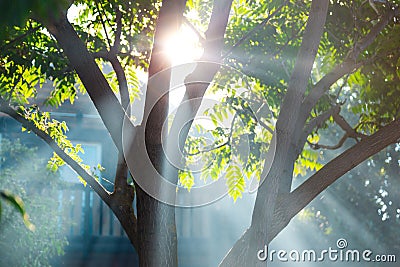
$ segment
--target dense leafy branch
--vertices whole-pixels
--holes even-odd
[[[230,55],[233,51],[247,40],[253,34],[258,30],[265,26],[270,20],[272,18],[284,7],[290,2],[287,0],[284,2],[276,9],[264,19],[258,25],[248,32],[237,41],[222,57],[222,59],[223,59]]]
[[[110,86],[95,61],[93,55],[90,54],[84,44],[79,38],[73,27],[68,21],[65,15],[61,14],[61,16],[56,19],[49,22],[46,26],[50,32],[57,40],[71,64],[74,68],[85,87],[89,95],[101,117],[115,144],[119,151],[122,151],[122,124],[126,115],[118,100],[111,90]]]
[[[334,67],[332,71],[325,75],[314,87],[309,94],[305,98],[302,105],[301,115],[299,118],[299,123],[303,123],[307,118],[311,110],[317,102],[323,95],[331,86],[333,84],[344,75],[349,73],[362,66],[363,64],[357,61],[358,55],[362,52],[370,45],[371,45],[378,35],[385,27],[389,23],[390,23],[399,11],[399,9],[397,8],[393,10],[390,10],[380,18],[382,19],[374,26],[372,28],[368,34],[354,45],[353,49],[349,52],[345,60],[341,63]]]
[[[58,156],[74,170],[101,198],[114,212],[116,216],[120,219],[122,225],[130,237],[135,237],[137,233],[137,224],[135,215],[133,210],[132,203],[134,196],[134,189],[127,185],[125,190],[110,194],[102,185],[81,166],[62,149],[58,145],[47,133],[40,129],[32,122],[28,120],[18,113],[11,107],[8,104],[1,96],[0,98],[0,111],[6,113],[20,123],[25,128],[33,132],[50,146]],[[137,243],[135,239],[131,238],[132,245],[137,248]],[[123,168],[119,168],[119,172],[123,172]],[[129,220],[123,219],[123,217],[129,217]]]
[[[0,50],[6,50],[10,47],[16,43],[20,42],[21,41],[28,36],[33,33],[39,30],[42,26],[41,25],[37,25],[39,26],[29,28],[26,32],[18,36],[4,44],[0,47]]]

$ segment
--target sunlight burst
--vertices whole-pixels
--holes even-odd
[[[199,59],[203,51],[199,43],[199,39],[195,32],[192,29],[185,25],[182,25],[181,29],[175,34],[171,36],[165,44],[166,52],[171,61],[173,66],[185,63],[192,62],[195,60]]]

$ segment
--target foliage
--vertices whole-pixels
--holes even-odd
[[[13,207],[9,205],[3,205],[2,216],[0,224],[0,266],[50,266],[52,257],[64,254],[63,248],[68,243],[60,230],[59,220],[61,215],[58,209],[57,195],[59,184],[58,176],[54,173],[47,171],[45,167],[46,162],[36,157],[37,151],[35,148],[29,148],[21,144],[19,140],[14,140],[2,139],[0,154],[1,163],[0,178],[0,182],[2,189],[12,192],[24,200],[24,210],[31,215],[30,221],[36,226],[33,232],[27,229]],[[21,208],[19,197],[17,198],[19,207]]]
[[[279,114],[279,107],[285,92],[300,44],[309,7],[309,3],[290,1],[264,25],[260,27],[267,17],[281,7],[281,1],[262,3],[255,1],[234,1],[233,12],[227,29],[225,45],[228,52],[224,57],[225,63],[234,67],[250,77],[248,81],[240,82],[238,73],[222,73],[217,80],[219,84],[229,84],[223,88],[214,88],[215,91],[222,90],[226,96],[208,114],[216,127],[211,132],[218,150],[204,153],[203,161],[207,162],[214,158],[219,165],[204,170],[202,177],[210,175],[215,179],[222,176],[226,165],[231,161],[232,145],[245,137],[250,145],[249,156],[242,162],[247,178],[258,177],[261,164],[258,160],[269,144],[270,139],[265,128],[261,128],[254,117],[254,107],[267,106],[270,113],[261,114],[267,118],[271,129]],[[48,113],[41,114],[36,103],[27,107],[37,94],[37,87],[42,85],[46,78],[52,80],[55,86],[45,104],[58,106],[69,100],[72,104],[76,96],[75,82],[78,78],[71,70],[53,40],[38,22],[28,20],[25,26],[7,27],[7,36],[14,38],[26,34],[22,43],[6,42],[2,46],[8,48],[7,55],[3,55],[2,90],[9,100],[19,106],[20,113],[39,114],[27,117],[37,123],[40,117],[50,121]],[[362,101],[347,107],[360,116],[358,129],[370,133],[396,115],[398,103],[392,101],[398,93],[398,61],[390,60],[391,66],[386,65],[387,59],[398,59],[398,48],[384,40],[398,38],[395,32],[399,26],[395,25],[384,32],[365,55],[378,55],[377,60],[371,61],[349,77],[348,86],[354,89],[354,93],[344,90],[338,99],[347,99],[346,95],[356,94],[352,97]],[[330,7],[327,23],[327,31],[322,40],[313,77],[314,83],[330,70],[334,64],[344,59],[351,48],[368,30],[375,22],[377,18],[373,10],[362,1],[345,2],[336,1]],[[122,31],[119,55],[126,70],[129,83],[133,89],[130,94],[132,98],[138,98],[138,81],[133,70],[135,66],[147,68],[149,53],[158,4],[138,2],[134,5],[123,4],[118,7],[122,13]],[[111,47],[116,28],[114,3],[98,3],[92,9],[86,1],[77,1],[73,22],[79,35],[85,42],[89,51],[94,53],[107,50]],[[192,23],[200,29],[204,29],[211,12],[210,1],[205,6],[198,1],[189,1],[187,12]],[[306,169],[317,170],[322,166],[309,149],[305,149],[295,164],[294,175],[305,174]],[[332,99],[347,82],[342,80],[342,86],[333,86],[327,97],[321,99],[312,115],[316,116],[330,107]],[[76,154],[80,150],[67,145],[67,139],[62,138],[58,143],[74,158],[79,161]],[[216,126],[236,113],[238,116],[237,122],[233,122],[230,130]],[[115,93],[119,93],[114,71],[105,74]],[[63,164],[62,160],[54,155],[49,166],[54,169]],[[198,140],[197,144],[189,142],[186,150],[199,152],[198,145],[205,142]],[[188,188],[195,183],[191,175],[181,177]],[[240,95],[237,87],[251,87],[251,92],[246,96]],[[252,34],[239,45],[234,46],[245,33],[254,30]],[[385,85],[386,91],[371,90],[371,83],[375,89]],[[225,139],[226,147],[219,147],[224,141],[220,139]],[[105,64],[103,60],[98,60],[99,65]],[[65,135],[65,131],[55,130]],[[390,105],[381,105],[382,101]],[[189,165],[191,160],[190,156],[187,160]],[[229,193],[233,189],[228,187]],[[62,122],[58,128],[63,127]]]
[[[309,41],[302,38],[305,32],[311,1],[255,1],[235,0],[233,4],[225,37],[221,61],[232,69],[223,69],[216,75],[207,93],[219,97],[217,103],[203,113],[213,124],[209,127],[194,123],[184,148],[186,169],[179,172],[179,183],[189,190],[200,181],[206,183],[210,180],[225,179],[228,193],[235,201],[241,197],[251,179],[259,179],[264,165],[263,159],[270,145],[281,115],[289,110],[281,110],[290,84],[295,92],[298,77],[292,75],[302,43]],[[339,123],[333,118],[341,115],[351,129],[351,138],[357,142],[398,118],[400,114],[400,51],[398,47],[400,32],[398,13],[364,48],[363,43],[371,30],[382,22],[384,15],[398,8],[398,1],[388,1],[374,8],[373,1],[330,1],[327,18],[318,51],[306,51],[306,55],[316,53],[316,58],[306,87],[305,94],[295,95],[296,101],[304,108],[317,85],[323,84],[324,78],[335,76],[338,68],[349,66],[347,71],[332,82],[324,85],[322,96],[309,106],[303,121],[287,128],[300,128],[288,131],[295,137],[290,144],[293,157],[285,155],[292,166],[282,172],[288,177],[299,177],[318,172],[326,162],[324,158],[328,146],[320,146],[325,141],[322,132]],[[43,106],[59,107],[69,102],[73,104],[76,97],[76,90],[86,91],[57,43],[44,27],[49,17],[42,14],[51,6],[38,1],[17,1],[24,4],[15,20],[5,17],[6,25],[1,39],[0,60],[0,95],[23,117],[50,136],[73,160],[81,163],[78,154],[81,150],[79,146],[74,146],[67,140],[67,124],[52,119],[49,114],[42,110]],[[121,85],[116,76],[117,70],[107,72],[105,66],[110,56],[120,62],[130,90],[130,100],[139,98],[137,69],[147,70],[158,11],[160,7],[160,1],[88,1],[80,0],[69,8],[69,18],[77,34],[104,74],[114,94],[118,95]],[[213,6],[213,1],[189,0],[184,14],[191,24],[205,34]],[[53,83],[54,88],[44,101],[38,97],[45,80]],[[50,169],[55,170],[65,162],[55,154],[49,165]],[[200,161],[203,165],[199,175],[191,171]],[[54,9],[67,8],[69,3],[63,2]],[[344,133],[333,131],[332,141]],[[378,180],[384,177],[386,168],[376,176]],[[313,125],[323,115],[330,112],[325,119]],[[341,111],[333,115],[333,108]],[[329,216],[317,216],[322,220]],[[306,136],[295,136],[304,132]],[[88,166],[80,165],[88,171]]]
[[[249,178],[260,175],[260,157],[271,141],[267,128],[274,129],[274,123],[278,118],[280,105],[289,82],[290,72],[294,65],[304,28],[304,23],[298,23],[306,21],[309,4],[291,1],[264,25],[259,27],[268,16],[263,14],[272,14],[282,4],[274,1],[266,3],[235,1],[232,16],[228,25],[225,44],[229,52],[225,56],[225,63],[239,70],[220,74],[213,82],[224,86],[214,86],[214,90],[225,95],[216,106],[206,111],[205,115],[210,117],[216,128],[209,132],[214,135],[214,151],[208,145],[202,161],[211,163],[211,168],[204,170],[203,176],[219,176],[238,151],[232,152],[233,136],[240,137],[246,135],[249,146],[245,162],[240,162]],[[338,81],[317,104],[311,113],[312,117],[316,117],[336,105],[341,105],[342,109],[351,110],[354,115],[347,113],[346,118],[356,118],[356,130],[366,134],[371,134],[381,127],[399,116],[400,97],[399,76],[400,52],[397,45],[386,40],[398,40],[399,24],[395,23],[386,29],[358,60],[365,62],[359,70]],[[336,1],[330,5],[326,26],[327,30],[322,39],[309,86],[309,90],[337,64],[344,60],[349,52],[362,37],[367,34],[370,27],[376,24],[377,16],[373,9],[363,1]],[[294,176],[306,176],[307,170],[318,171],[323,166],[319,153],[306,144],[294,165]],[[187,150],[199,154],[205,143],[204,136],[199,140],[187,140]],[[319,143],[318,129],[308,139],[308,143]],[[234,46],[245,32],[253,33],[238,46]],[[335,123],[331,120],[321,124],[319,128],[324,128]],[[231,127],[219,127],[228,121],[232,121]],[[212,164],[219,165],[218,171],[213,171]],[[257,114],[263,105],[268,110]],[[261,117],[266,120],[264,126],[257,118]],[[236,123],[232,117],[234,113],[239,118]],[[245,95],[240,88],[247,88]],[[228,186],[228,191],[233,191],[233,187]],[[219,146],[227,139],[224,147]],[[244,81],[243,75],[249,76]],[[242,137],[241,144],[246,143]]]

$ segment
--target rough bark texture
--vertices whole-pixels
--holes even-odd
[[[175,221],[175,207],[165,204],[150,196],[139,187],[138,186],[136,191],[137,197],[138,232],[137,238],[139,249],[138,251],[140,266],[177,266],[177,239]],[[165,165],[166,160],[165,160],[161,145],[147,145],[148,154],[151,159],[154,166],[157,170],[161,171]],[[174,176],[177,178],[177,171]]]

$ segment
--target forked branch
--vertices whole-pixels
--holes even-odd
[[[366,137],[328,163],[322,168],[294,190],[287,199],[278,206],[275,210],[275,214],[285,214],[286,220],[274,220],[273,231],[268,238],[268,244],[289,222],[293,217],[310,203],[313,199],[346,173],[370,157],[379,152],[386,147],[399,141],[400,137],[400,119],[396,119],[376,132],[372,135]]]

